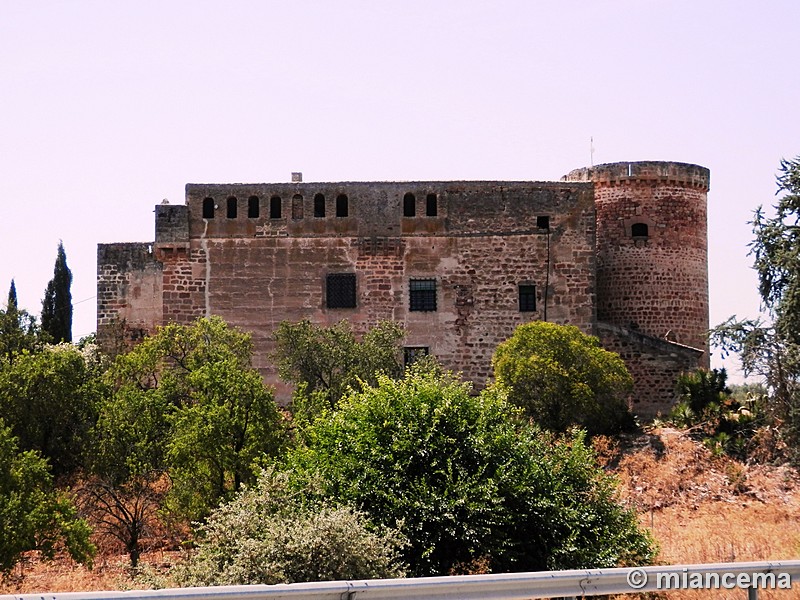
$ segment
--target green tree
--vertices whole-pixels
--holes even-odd
[[[83,352],[71,345],[48,346],[38,352],[32,353],[26,351],[16,356],[14,361],[0,367],[0,411],[24,450],[36,450],[49,460],[55,475],[62,475],[80,467],[89,431],[95,422],[101,397],[99,366],[96,357],[89,352]]]
[[[634,422],[628,407],[628,399],[632,389],[632,379],[621,358],[616,354],[603,349],[597,338],[583,334],[578,328],[545,322],[533,322],[519,326],[510,338],[498,346],[492,360],[497,382],[509,386],[509,399],[544,428],[556,431],[564,431],[575,425],[585,428],[592,434],[617,432],[632,427]]]
[[[88,477],[79,491],[82,511],[91,517],[101,531],[118,540],[128,555],[133,568],[137,567],[145,540],[152,534],[152,524],[159,521],[159,510],[163,504],[166,486],[159,485],[166,476],[166,445],[170,430],[167,415],[170,407],[167,401],[155,390],[138,389],[132,386],[126,386],[104,401],[96,424],[92,431],[86,459]]]
[[[86,522],[78,517],[74,505],[68,498],[54,490],[47,461],[34,451],[19,452],[16,438],[0,419],[0,572],[7,572],[17,563],[24,552],[37,549],[47,558],[52,558],[57,550],[64,548],[77,562],[90,564],[95,548],[89,541],[90,529]]]
[[[321,416],[304,433],[305,443],[289,453],[288,466],[300,482],[321,480],[325,496],[363,510],[375,524],[400,528],[410,541],[403,554],[414,576],[443,575],[484,561],[496,572],[572,568],[605,567],[649,561],[655,553],[650,538],[637,528],[636,515],[617,504],[615,484],[595,463],[580,433],[560,440],[531,425],[506,399],[502,388],[491,388],[474,396],[469,385],[425,365],[411,368],[404,380],[394,380],[379,375],[377,387],[368,387],[341,400],[338,410]]]
[[[779,199],[774,208],[774,216],[768,216],[761,206],[756,210],[752,224],[755,238],[750,247],[759,281],[759,291],[763,308],[768,312],[768,320],[730,318],[711,331],[711,343],[722,350],[723,357],[730,352],[739,354],[745,375],[757,375],[763,378],[769,393],[768,406],[772,423],[779,425],[791,448],[800,448],[800,226],[800,156],[792,160],[782,160],[777,178]]]
[[[290,489],[287,474],[268,471],[262,474],[256,486],[243,490],[230,502],[217,508],[201,528],[196,551],[187,563],[177,569],[177,579],[181,585],[198,586],[221,585],[269,584],[352,579],[390,578],[404,576],[404,569],[399,557],[399,550],[405,543],[400,532],[372,527],[364,515],[347,505],[336,505],[328,501],[306,503],[302,495]]]
[[[19,308],[15,283],[12,279],[5,310],[0,309],[0,362],[12,363],[17,355],[26,350],[33,352],[41,349],[45,340],[40,331],[35,319],[26,311]]]
[[[252,342],[249,335],[228,326],[218,317],[197,320],[193,325],[167,325],[126,354],[118,356],[106,376],[114,393],[103,410],[96,435],[100,448],[95,455],[106,465],[96,471],[107,478],[115,473],[118,481],[130,475],[143,476],[149,472],[167,471],[173,483],[169,506],[189,519],[203,518],[220,500],[229,498],[244,483],[254,483],[258,471],[256,465],[261,456],[278,454],[284,441],[282,417],[260,375],[251,366]],[[143,420],[137,418],[137,410],[149,416]]]
[[[349,322],[343,320],[331,327],[317,326],[306,319],[297,323],[282,322],[274,334],[276,349],[274,354],[281,377],[302,387],[305,393],[319,392],[327,401],[329,407],[333,407],[349,388],[361,389],[363,382],[374,386],[378,374],[382,373],[392,377],[398,377],[403,373],[400,362],[400,345],[404,332],[399,324],[389,321],[381,322],[367,332],[358,340]]]
[[[7,302],[7,310],[12,311],[16,311],[18,308],[18,304],[17,293],[14,279],[12,279],[9,290]]]
[[[73,311],[71,291],[72,274],[67,264],[66,256],[62,242],[59,242],[57,256],[55,263],[53,279],[48,283],[42,304],[41,321],[43,330],[49,334],[56,343],[72,341],[72,321]]]

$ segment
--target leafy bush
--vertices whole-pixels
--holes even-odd
[[[335,506],[329,502],[311,503],[304,502],[303,495],[290,491],[285,474],[269,471],[263,473],[254,489],[245,489],[233,500],[214,511],[200,531],[201,536],[196,552],[186,563],[175,570],[174,576],[180,585],[225,585],[286,583],[348,579],[390,578],[404,576],[404,570],[397,551],[406,543],[397,531],[389,529],[377,530],[371,527],[364,514],[347,505]]]
[[[503,389],[491,388],[475,396],[470,387],[450,374],[414,366],[402,381],[379,376],[377,385],[342,399],[338,411],[321,416],[305,432],[305,445],[289,452],[289,467],[301,483],[321,475],[321,496],[356,505],[376,523],[401,529],[410,540],[403,554],[415,576],[446,574],[467,564],[488,563],[492,570],[509,571],[618,566],[649,561],[655,555],[651,539],[638,528],[635,514],[616,503],[615,483],[597,465],[580,432],[559,439],[532,426],[506,399]]]
[[[583,334],[578,328],[543,322],[533,322],[519,326],[510,338],[498,346],[492,361],[497,382],[509,386],[509,401],[520,407],[543,428],[561,433],[576,425],[586,429],[591,435],[613,433],[632,428],[635,423],[628,407],[628,399],[634,383],[620,356],[602,348],[597,338]]]
[[[724,369],[718,370],[699,370],[679,376],[676,385],[676,393],[679,400],[670,413],[668,420],[675,426],[693,430],[694,434],[716,455],[726,454],[741,459],[748,458],[753,450],[758,450],[756,441],[765,422],[763,396],[755,389],[747,389],[736,395],[726,385],[727,375]]]
[[[307,394],[316,394],[310,403],[299,400],[307,410],[322,397],[327,401],[328,408],[333,408],[349,388],[361,389],[362,382],[375,385],[378,372],[394,377],[402,376],[402,368],[400,364],[400,345],[404,332],[400,325],[391,321],[382,321],[368,331],[358,340],[349,322],[344,320],[328,327],[315,325],[306,319],[297,323],[281,322],[274,335],[276,350],[274,354],[280,377],[299,386]]]
[[[90,565],[95,549],[89,540],[90,529],[86,522],[78,517],[73,503],[67,498],[54,490],[47,462],[38,452],[32,451],[19,452],[16,438],[0,419],[0,572],[7,572],[16,564],[23,553],[30,550],[39,550],[46,558],[52,558],[57,550],[65,549],[73,559]]]
[[[14,356],[14,361],[0,365],[0,413],[17,438],[22,449],[39,451],[49,462],[55,477],[71,472],[80,467],[85,443],[96,418],[101,396],[98,359],[70,344],[49,345],[35,352],[24,351]]]

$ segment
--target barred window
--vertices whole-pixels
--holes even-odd
[[[536,289],[535,285],[527,284],[521,284],[518,286],[519,294],[519,312],[531,312],[536,311]]]
[[[347,274],[329,274],[326,278],[326,300],[327,308],[356,308],[356,275],[352,273]]]
[[[404,366],[407,367],[414,363],[421,358],[429,355],[429,347],[415,346],[409,346],[403,348],[404,358]]]
[[[417,279],[409,281],[410,302],[409,311],[437,311],[436,292],[436,279]]]

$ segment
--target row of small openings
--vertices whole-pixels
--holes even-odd
[[[416,197],[413,193],[409,192],[403,196],[403,217],[416,217]],[[426,197],[426,211],[425,213],[427,217],[436,217],[438,214],[437,195],[434,193],[429,193]]]
[[[339,194],[336,198],[336,217],[347,217],[349,212],[349,200],[347,194]],[[218,206],[213,198],[204,198],[202,209],[202,219],[215,219],[215,212]],[[282,219],[282,198],[274,195],[270,200],[270,219]],[[292,219],[303,219],[303,195],[295,194],[292,199]],[[314,198],[314,217],[326,217],[325,197],[322,193],[317,193]],[[252,195],[248,200],[248,218],[260,218],[260,198]],[[228,197],[226,208],[226,218],[233,219],[238,218],[238,200],[234,197]]]

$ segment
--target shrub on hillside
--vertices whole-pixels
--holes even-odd
[[[201,528],[197,550],[187,562],[175,570],[174,576],[179,584],[191,586],[292,583],[293,582],[402,577],[405,572],[398,553],[405,541],[396,530],[372,528],[364,514],[346,505],[335,505],[329,502],[307,503],[301,494],[291,492],[287,485],[287,475],[269,471],[263,473],[255,487],[243,490],[230,503],[221,505]]]
[[[483,563],[495,572],[600,567],[649,562],[655,554],[651,538],[638,528],[636,515],[617,504],[615,482],[598,467],[580,432],[561,438],[541,431],[521,416],[520,411],[507,402],[502,388],[491,388],[474,396],[469,385],[439,370],[415,365],[402,381],[379,376],[377,385],[343,398],[336,412],[324,414],[304,430],[305,444],[289,452],[289,469],[299,481],[313,480],[321,473],[319,496],[354,505],[376,523],[401,529],[410,541],[403,554],[415,576],[444,575],[464,565]]]
[[[628,406],[628,399],[632,390],[633,381],[622,359],[616,354],[603,349],[596,337],[585,335],[576,327],[543,322],[533,322],[518,326],[511,337],[499,345],[492,360],[497,382],[509,387],[509,400],[521,408],[542,427],[553,431],[562,432],[574,426],[585,428],[591,435],[614,433],[632,428],[635,423]]]

